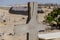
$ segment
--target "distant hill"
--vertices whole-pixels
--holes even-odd
[[[0,6],[0,9],[9,10],[11,7],[12,6]]]

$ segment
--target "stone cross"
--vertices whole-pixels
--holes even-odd
[[[37,36],[38,32],[38,31],[43,30],[45,30],[45,25],[41,24],[40,25],[37,21],[37,10],[38,6],[37,2],[31,2],[29,3],[30,9],[28,7],[28,10],[31,10],[29,12],[31,16],[29,17],[31,17],[30,21],[26,24],[18,25],[14,27],[14,33],[15,31],[16,35],[20,35],[28,32],[29,34],[29,40],[38,40],[38,34]]]

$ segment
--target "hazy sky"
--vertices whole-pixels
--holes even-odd
[[[0,0],[0,5],[9,5],[20,4],[24,4],[30,1],[31,3],[31,1],[35,1],[41,3],[55,3],[56,5],[56,3],[60,4],[60,0]]]

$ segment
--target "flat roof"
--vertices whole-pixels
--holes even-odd
[[[42,34],[38,34],[38,37],[41,39],[49,39],[60,38],[60,32],[53,32],[55,33],[50,33]]]
[[[28,11],[28,8],[20,7],[13,7],[12,10],[19,11]]]

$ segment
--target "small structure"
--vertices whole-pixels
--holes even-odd
[[[28,8],[24,7],[11,7],[9,11],[11,14],[17,14],[28,15]]]
[[[60,32],[53,32],[55,33],[50,33],[42,34],[38,34],[39,39],[44,40],[51,40],[60,38]]]

